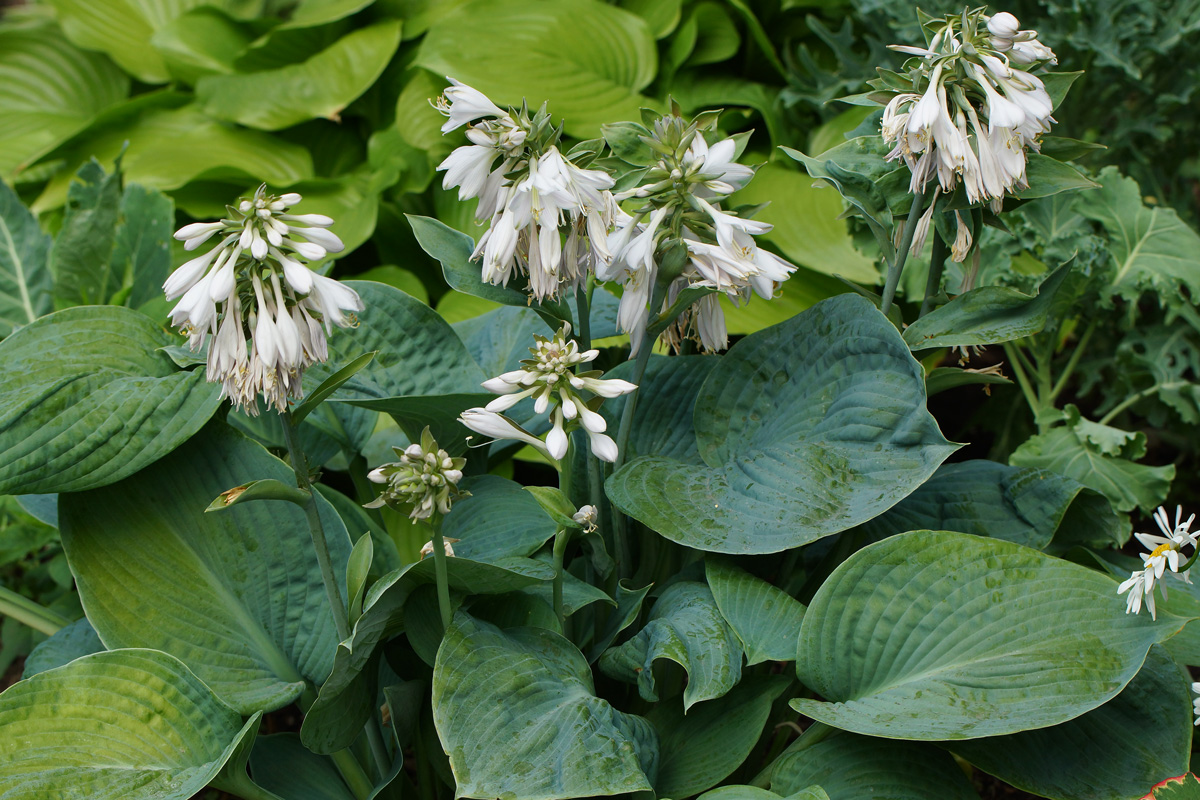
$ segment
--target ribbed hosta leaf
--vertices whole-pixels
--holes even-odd
[[[339,119],[339,113],[373,84],[388,63],[400,42],[400,20],[391,20],[354,31],[301,63],[259,72],[207,76],[200,79],[196,87],[198,103],[212,116],[263,130],[278,130],[314,118]]]
[[[62,666],[78,658],[105,650],[95,630],[85,617],[65,626],[34,648],[26,659],[23,674],[25,678]]]
[[[551,3],[530,3],[523,0],[476,0],[437,20],[425,35],[416,62],[439,75],[449,75],[482,91],[498,104],[519,106],[525,97],[535,109],[545,99],[554,118],[564,120],[567,132],[580,138],[597,137],[601,123],[639,118],[639,107],[652,104],[638,93],[652,81],[657,67],[654,40],[642,18],[597,0],[557,0]],[[462,57],[464,51],[473,54],[469,60]]]
[[[53,309],[52,289],[53,281],[48,261],[51,238],[43,233],[36,219],[22,203],[16,193],[6,184],[0,181],[0,337],[7,337],[16,327],[26,325]]]
[[[12,30],[0,32],[0,174],[7,176],[32,162],[85,127],[97,113],[123,99],[129,92],[130,79],[103,55],[83,51],[71,44],[54,25],[32,30]]]
[[[63,544],[89,618],[107,647],[153,647],[180,658],[226,702],[244,713],[278,708],[298,698],[306,679],[320,684],[331,671],[337,636],[303,510],[285,501],[256,501],[211,514],[204,510],[219,493],[260,478],[294,482],[292,470],[253,441],[216,422],[158,464],[104,490],[60,496],[60,516]],[[336,573],[344,577],[350,546],[344,524],[325,500],[317,498]]]
[[[205,381],[204,370],[181,372],[161,349],[177,342],[149,318],[137,312],[120,307],[79,307],[56,312],[28,325],[0,343],[0,493],[36,493],[78,491],[115,482],[153,463],[198,431],[219,407],[218,386]]]
[[[1115,580],[1099,573],[1009,542],[958,533],[919,531],[891,537],[858,551],[836,569],[815,594],[802,626],[796,663],[801,680],[829,702],[798,698],[790,703],[797,711],[827,724],[865,734],[907,739],[952,740],[1006,734],[1062,723],[1112,700],[1137,673],[1151,645],[1178,632],[1185,620],[1160,611],[1156,622],[1147,614],[1127,614]]]
[[[457,556],[487,562],[510,556],[530,556],[556,533],[558,528],[532,495],[515,482],[493,475],[481,475],[465,479],[461,487],[472,494],[458,501],[443,521],[443,535],[461,540],[454,545]]]
[[[694,426],[699,459],[640,454],[611,476],[606,484],[608,495],[618,507],[671,540],[702,550],[731,553],[767,553],[795,547],[862,523],[886,510],[925,481],[956,446],[944,439],[925,407],[924,374],[895,329],[864,297],[845,295],[825,300],[792,319],[737,342],[709,373],[695,401]]]
[[[0,797],[25,800],[184,800],[200,792],[253,739],[260,720],[256,713],[244,726],[241,715],[219,700],[183,663],[164,653],[139,648],[94,654],[12,685],[0,698]]]
[[[795,659],[796,645],[805,610],[801,603],[780,589],[739,568],[728,561],[708,556],[705,563],[706,577],[719,610],[743,645],[749,665],[771,660],[788,661]]]
[[[1140,797],[1164,776],[1182,775],[1188,768],[1193,731],[1190,694],[1184,673],[1161,647],[1152,647],[1142,669],[1118,696],[1096,709],[1060,725],[998,737],[991,737],[954,744],[952,750],[984,771],[1026,791],[1057,800],[1109,800],[1115,797]]]
[[[595,695],[591,672],[581,653],[566,638],[540,628],[502,630],[459,611],[438,652],[434,671],[432,697],[434,721],[454,774],[457,798],[520,798],[524,800],[552,800],[650,790],[656,769],[657,749],[655,733],[646,719],[620,712]]]

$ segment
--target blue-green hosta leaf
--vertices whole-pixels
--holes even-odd
[[[709,588],[700,582],[680,581],[668,587],[654,605],[645,627],[627,642],[606,652],[600,659],[600,667],[608,675],[637,684],[642,698],[652,702],[659,700],[654,674],[654,662],[661,658],[676,662],[688,672],[688,680],[683,697],[685,711],[696,703],[725,695],[741,679],[742,646],[720,612]]]
[[[1177,302],[1182,287],[1193,297],[1200,293],[1200,237],[1169,208],[1152,208],[1144,205],[1136,180],[1121,175],[1117,167],[1107,167],[1100,174],[1101,190],[1080,195],[1075,207],[1083,215],[1100,223],[1108,233],[1115,272],[1111,284],[1104,292],[1108,298],[1119,296],[1134,304],[1145,290],[1153,290],[1166,302]]]
[[[93,2],[89,0],[50,0],[69,39],[83,49],[103,51],[126,71],[145,83],[165,83],[171,78],[161,54],[151,46],[151,39],[156,31],[191,9],[201,5],[207,5],[238,16],[251,17],[261,12],[262,0],[113,0],[109,2]]]
[[[915,350],[966,345],[983,345],[1004,342],[1036,334],[1044,328],[1057,292],[1072,269],[1069,263],[1059,267],[1044,280],[1035,296],[1028,296],[1010,287],[986,286],[969,291],[914,322],[904,332],[904,339]]]
[[[249,761],[255,782],[264,789],[284,798],[304,798],[308,800],[354,800],[355,796],[346,786],[333,763],[329,758],[311,752],[304,747],[298,735],[292,732],[257,737]]]
[[[653,80],[658,62],[653,37],[641,17],[597,0],[566,0],[533,4],[519,0],[477,0],[456,9],[433,23],[421,44],[415,63],[440,75],[447,75],[478,89],[502,106],[520,106],[524,98],[536,109],[544,99],[555,119],[564,121],[567,133],[582,139],[598,136],[601,123],[639,118],[639,108],[653,103],[638,93]],[[462,58],[464,52],[473,53],[470,59]]]
[[[125,98],[129,91],[130,79],[104,55],[81,50],[70,43],[56,26],[0,32],[0,175],[9,176],[33,163],[38,158],[86,127],[96,114]]]
[[[874,800],[978,800],[978,796],[962,771],[950,755],[929,744],[880,739],[836,731],[826,739],[798,752],[785,753],[771,767],[770,789],[777,794],[786,796],[817,784],[832,798],[860,798]]]
[[[730,553],[770,553],[801,545],[859,524],[885,511],[926,480],[956,446],[945,439],[925,407],[924,373],[893,326],[863,297],[844,295],[823,301],[790,320],[741,340],[712,368],[695,402],[694,423],[699,458],[682,460],[643,453],[610,476],[606,487],[613,504],[669,539],[702,550]]]
[[[62,226],[51,249],[52,270],[55,276],[55,296],[61,306],[107,304],[120,286],[120,279],[113,274],[111,262],[120,210],[122,189],[119,169],[107,174],[99,163],[93,160],[83,166],[77,173],[70,186]]]
[[[1162,778],[1187,772],[1192,740],[1191,694],[1183,670],[1157,645],[1150,650],[1144,666],[1122,692],[1101,707],[1060,725],[997,737],[990,737],[953,744],[952,750],[981,769],[1020,789],[1055,800],[1108,800],[1115,797],[1140,797]]]
[[[196,86],[197,100],[205,112],[217,118],[264,130],[279,130],[313,118],[339,119],[340,112],[373,84],[387,65],[400,43],[401,20],[389,20],[353,31],[301,63],[265,71],[223,75],[217,74],[201,77]]]
[[[1180,630],[1185,619],[1160,612],[1162,619],[1125,613],[1125,600],[1116,593],[1117,582],[1105,575],[1009,542],[950,532],[918,531],[891,537],[858,551],[836,569],[815,594],[802,626],[796,667],[801,680],[829,702],[798,698],[790,704],[801,713],[833,726],[865,734],[907,739],[954,740],[1006,734],[1065,722],[1113,699],[1136,674],[1151,646]]]
[[[53,309],[53,280],[48,262],[51,238],[43,233],[36,219],[21,202],[14,190],[0,180],[0,337],[7,337],[17,327],[31,323]]]
[[[796,646],[805,609],[801,603],[780,589],[735,566],[731,561],[708,556],[705,561],[706,577],[718,607],[745,649],[748,666],[767,661],[790,661],[795,658]]]
[[[698,800],[830,800],[829,796],[820,786],[811,786],[792,794],[785,798],[773,792],[753,786],[743,785],[728,785],[706,792],[699,796]]]
[[[654,730],[645,719],[620,712],[595,695],[591,672],[585,659],[566,638],[540,628],[520,628],[504,631],[459,611],[439,650],[434,670],[432,697],[434,721],[444,750],[448,753],[459,798],[519,798],[523,800],[552,800],[650,790],[655,775],[658,751]]]
[[[785,676],[771,676],[764,680],[743,682],[725,696],[698,706],[685,714],[682,705],[673,700],[656,705],[647,716],[658,733],[660,757],[655,789],[659,797],[688,797],[710,788],[728,776],[745,761],[760,738],[774,701],[790,683]]]
[[[78,658],[106,650],[90,622],[84,617],[64,627],[35,647],[26,658],[23,674],[24,679],[39,673],[62,666]]]
[[[216,422],[156,465],[103,490],[60,495],[61,533],[84,608],[104,643],[110,647],[152,647],[179,657],[226,702],[245,713],[279,708],[297,699],[307,680],[320,684],[330,673],[337,638],[304,512],[286,501],[256,501],[215,513],[204,513],[210,501],[225,490],[262,478],[294,482],[293,470],[253,441]],[[343,523],[326,501],[317,499],[336,574],[344,576],[351,546]]]
[[[306,746],[317,752],[331,753],[350,745],[360,733],[371,712],[376,693],[363,687],[370,684],[369,666],[379,643],[405,629],[404,609],[415,588],[435,583],[434,560],[430,558],[406,566],[383,577],[369,588],[363,603],[363,613],[356,623],[351,637],[337,646],[333,670],[321,691],[317,701],[307,715],[301,732]],[[456,556],[446,564],[450,589],[463,595],[486,594],[504,594],[551,580],[555,574],[551,565],[521,557],[497,559],[495,563],[483,563]]]
[[[984,460],[975,460],[941,466],[931,479],[887,512],[861,526],[869,540],[877,540],[903,532],[922,529],[955,531],[997,538],[1044,550],[1058,534],[1059,542],[1086,543],[1098,547],[1122,545],[1127,534],[1126,527],[1103,496],[1072,479],[1044,469],[1020,468]]]
[[[641,382],[626,453],[626,460],[653,455],[684,461],[698,461],[699,457],[692,421],[697,398],[706,379],[718,362],[717,358],[709,356],[660,357],[651,355]],[[628,395],[606,401],[600,411],[606,418],[610,432],[617,431]],[[632,380],[634,363],[628,360],[607,373],[605,377]]]
[[[463,489],[470,492],[470,496],[456,502],[443,522],[442,535],[460,540],[454,544],[456,555],[477,561],[490,562],[510,556],[530,556],[555,534],[558,528],[532,495],[515,482],[493,475],[468,477],[462,484]]]
[[[206,383],[203,370],[182,373],[161,349],[176,341],[149,318],[129,309],[114,307],[82,307],[68,309],[43,317],[0,343],[0,493],[33,493],[83,490],[117,481],[153,463],[198,431],[219,407],[218,386]]]
[[[12,685],[0,698],[0,797],[36,800],[187,800],[217,778],[223,767],[245,766],[238,756],[253,740],[260,720],[257,713],[244,724],[240,714],[224,703],[180,661],[164,653],[141,649],[126,649],[94,654]]]

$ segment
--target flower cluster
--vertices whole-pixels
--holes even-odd
[[[199,351],[212,335],[207,358],[207,380],[221,383],[223,394],[249,413],[256,414],[259,395],[280,411],[286,410],[288,398],[302,398],[301,378],[308,365],[328,359],[326,336],[334,324],[342,328],[356,323],[352,312],[363,310],[362,300],[352,289],[312,271],[299,259],[316,260],[345,248],[339,238],[327,229],[334,220],[319,214],[294,215],[285,212],[302,200],[300,194],[267,195],[265,184],[251,197],[228,209],[230,217],[216,222],[187,224],[174,235],[191,251],[215,236],[222,237],[215,248],[177,268],[163,286],[167,299],[181,298],[170,314],[172,323],[188,336],[190,348]]]
[[[568,322],[552,338],[535,336],[536,345],[529,349],[533,357],[522,361],[523,369],[511,371],[484,382],[482,387],[500,396],[485,407],[466,410],[459,419],[469,428],[494,438],[516,439],[531,445],[556,461],[561,461],[567,453],[569,430],[578,424],[588,434],[593,454],[604,461],[616,461],[617,447],[606,433],[606,420],[595,410],[604,399],[617,397],[633,391],[638,387],[620,379],[601,379],[601,371],[573,372],[576,366],[592,361],[598,354],[597,350],[580,351],[576,342],[568,338],[571,330]],[[510,408],[525,398],[533,398],[535,411],[540,414],[550,411],[551,427],[544,441],[530,434],[499,413]],[[581,392],[593,394],[592,399],[585,399]]]
[[[1168,570],[1182,580],[1190,583],[1187,569],[1180,573],[1182,547],[1189,546],[1196,552],[1199,533],[1190,532],[1190,528],[1195,518],[1194,514],[1183,520],[1181,508],[1177,507],[1174,526],[1170,521],[1165,509],[1159,507],[1153,516],[1164,536],[1136,532],[1135,537],[1151,552],[1141,554],[1143,567],[1133,572],[1131,577],[1118,586],[1118,594],[1129,592],[1127,600],[1127,613],[1139,613],[1144,601],[1154,619],[1156,614],[1154,586],[1162,586],[1164,599],[1167,593],[1166,586],[1161,580]]]
[[[419,444],[411,444],[405,449],[393,448],[399,458],[397,462],[385,464],[371,471],[368,476],[371,481],[384,485],[381,495],[365,507],[375,508],[387,505],[395,507],[412,505],[411,519],[429,519],[435,512],[444,515],[449,512],[453,501],[464,495],[457,485],[461,480],[465,459],[452,457],[444,450],[439,448],[427,426],[421,435]]]
[[[990,202],[997,212],[1007,194],[1027,187],[1026,150],[1040,151],[1039,136],[1051,129],[1053,104],[1042,80],[1028,70],[1057,62],[1052,51],[1037,39],[1036,31],[1019,31],[1016,18],[1007,12],[988,17],[979,10],[926,25],[926,29],[934,32],[926,49],[893,44],[892,48],[918,57],[905,64],[912,86],[897,92],[894,83],[875,83],[893,93],[884,110],[881,129],[884,142],[895,144],[887,160],[902,159],[911,171],[910,192],[921,193],[936,174],[938,186],[935,192],[950,192],[961,182],[970,203]],[[970,246],[969,230],[959,217],[959,239],[951,255],[961,262]],[[930,203],[921,225],[926,232],[935,203]],[[916,245],[923,239],[919,230]]]
[[[639,198],[646,202],[631,214],[620,211],[606,245],[612,258],[597,269],[597,278],[624,283],[618,317],[620,328],[630,334],[634,354],[640,349],[650,315],[661,308],[651,308],[655,285],[663,281],[667,287],[661,306],[668,309],[685,288],[702,287],[714,290],[682,314],[667,333],[668,343],[678,348],[683,338],[695,338],[706,351],[722,350],[728,342],[723,313],[716,294],[724,294],[738,303],[749,298],[751,290],[769,300],[777,287],[796,267],[756,245],[753,236],[769,231],[772,225],[742,217],[720,208],[720,202],[749,181],[754,170],[736,162],[738,144],[730,137],[709,145],[698,122],[685,123],[677,114],[659,118],[647,139],[662,158],[647,170],[640,186],[617,195],[618,199]],[[681,242],[687,254],[674,274],[660,275],[666,249]]]
[[[482,260],[482,278],[492,284],[507,285],[515,270],[527,275],[530,292],[540,301],[580,286],[597,263],[607,260],[606,236],[618,208],[610,190],[614,180],[604,171],[580,168],[558,150],[559,131],[553,128],[544,107],[531,118],[526,110],[505,112],[480,92],[451,79],[452,84],[435,105],[450,118],[441,128],[445,134],[477,119],[466,131],[472,144],[457,148],[437,168],[444,171],[443,188],[459,187],[459,199],[478,198],[477,220],[491,220],[472,257]]]

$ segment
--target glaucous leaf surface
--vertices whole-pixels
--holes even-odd
[[[711,790],[699,796],[699,800],[785,800],[779,795],[773,792],[753,786],[741,785],[728,785]],[[788,796],[786,800],[830,800],[829,796],[820,786],[812,786]]]
[[[444,519],[442,530],[444,536],[460,540],[454,544],[456,556],[484,562],[492,562],[500,558],[531,555],[555,534],[557,527],[531,494],[515,482],[495,475],[479,475],[465,479],[460,486],[471,495],[458,501]]]
[[[652,455],[684,462],[700,460],[692,423],[696,401],[705,380],[719,361],[715,356],[683,356],[669,357],[652,355],[639,385],[636,410],[632,420],[625,460]],[[628,395],[606,400],[601,408],[610,432],[617,432]],[[634,361],[626,361],[606,373],[605,378],[632,380]]]
[[[706,578],[719,610],[742,644],[749,666],[766,661],[792,661],[795,657],[798,638],[805,610],[804,605],[780,589],[738,567],[728,560],[709,556],[705,561]]]
[[[94,654],[19,682],[0,695],[0,796],[30,800],[186,800],[202,790],[254,737],[260,720],[256,713],[243,725],[242,715],[224,703],[180,661],[164,653],[142,649],[126,649]]]
[[[300,696],[306,679],[319,684],[330,674],[337,637],[303,510],[285,501],[255,501],[210,514],[204,511],[213,498],[228,489],[262,478],[294,483],[293,470],[256,443],[220,423],[215,423],[153,466],[101,491],[65,494],[59,498],[62,539],[88,617],[107,647],[153,647],[178,657],[223,700],[244,714],[283,707]],[[340,518],[322,497],[317,499],[335,570],[344,579],[351,544]]]
[[[0,337],[7,337],[16,328],[30,323],[53,310],[53,280],[49,265],[50,237],[43,233],[36,219],[22,203],[17,194],[0,180]]]
[[[1160,646],[1152,647],[1142,668],[1121,693],[1103,705],[1070,721],[1046,728],[955,743],[950,749],[986,772],[1018,788],[1055,800],[1103,800],[1141,796],[1164,776],[1187,772],[1192,740],[1192,696],[1184,672]]]
[[[790,702],[795,710],[833,726],[865,734],[907,739],[954,740],[999,735],[1062,723],[1101,705],[1116,696],[1139,670],[1151,645],[1175,634],[1186,620],[1161,612],[1156,622],[1147,614],[1127,614],[1115,580],[1100,573],[1008,542],[952,532],[916,531],[891,537],[862,549],[841,564],[819,588],[806,613],[799,640],[797,671],[803,682],[828,701],[797,699]]]
[[[0,341],[0,493],[38,493],[82,490],[115,482],[155,462],[197,432],[220,406],[218,385],[206,383],[203,370],[180,371],[161,348],[175,344],[177,340],[143,314],[121,307],[83,307],[66,309],[42,318]]]
[[[924,373],[893,326],[863,297],[844,295],[823,301],[790,320],[741,340],[713,367],[696,397],[693,419],[699,460],[640,454],[608,478],[606,491],[616,506],[669,539],[701,550],[742,554],[779,552],[857,525],[885,511],[925,481],[956,446],[945,439],[925,407]]]
[[[400,43],[401,20],[388,20],[352,32],[298,64],[287,65],[275,70],[207,76],[200,79],[196,87],[197,103],[211,116],[262,130],[278,130],[315,118],[340,119],[340,112],[372,86],[387,65]]]
[[[788,687],[789,679],[784,676],[770,676],[764,680],[744,681],[723,697],[702,704],[685,713],[682,705],[674,698],[655,706],[647,716],[659,735],[659,768],[654,784],[657,796],[670,798],[691,796],[710,788],[728,776],[744,762],[762,735],[773,701]]]
[[[816,785],[835,800],[858,798],[874,800],[978,800],[978,796],[961,769],[949,754],[930,744],[867,737],[845,732],[835,732],[822,741],[797,752],[785,753],[770,768],[770,789],[777,794],[786,796]]]
[[[309,800],[354,800],[354,795],[346,786],[333,763],[326,757],[311,752],[302,745],[299,735],[292,733],[280,733],[256,738],[249,760],[250,768],[256,784],[282,798],[305,798]]]
[[[448,75],[483,92],[497,104],[517,106],[527,97],[535,108],[544,99],[555,120],[564,120],[567,133],[583,140],[598,135],[601,123],[639,117],[639,108],[653,103],[639,94],[654,78],[658,60],[653,37],[643,19],[622,9],[594,0],[558,0],[553,3],[528,3],[521,0],[478,0],[461,6],[434,22],[420,45],[415,63],[439,75]],[[463,52],[472,52],[470,60],[461,57]]]
[[[47,25],[31,30],[0,30],[0,174],[9,177],[15,171],[25,167],[87,126],[96,114],[124,99],[129,91],[130,79],[104,55],[79,49],[66,39],[57,26]]]
[[[24,665],[23,678],[29,678],[39,673],[62,666],[78,658],[106,650],[90,622],[85,617],[71,623],[37,645],[27,657]]]
[[[1072,479],[1048,470],[1024,467],[1011,467],[985,459],[942,465],[928,481],[887,512],[860,526],[871,542],[911,530],[945,530],[992,537],[1043,550],[1058,536],[1062,543],[1087,543],[1091,546],[1120,546],[1127,535],[1127,529],[1104,497]]]
[[[438,652],[434,671],[432,697],[434,720],[443,748],[449,755],[459,798],[521,798],[525,800],[550,800],[651,790],[657,767],[658,748],[653,728],[645,719],[620,712],[596,696],[590,668],[580,652],[567,639],[538,627],[502,630],[459,611]]]
[[[705,584],[693,581],[680,581],[667,588],[654,604],[645,627],[629,640],[605,653],[598,664],[607,675],[637,684],[642,699],[652,702],[659,700],[654,673],[654,662],[662,657],[675,662],[687,671],[688,679],[683,698],[685,711],[696,703],[722,696],[737,684],[741,677],[743,651],[740,643],[718,609],[712,593]]]

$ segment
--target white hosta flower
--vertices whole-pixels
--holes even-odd
[[[178,326],[196,351],[212,336],[207,361],[207,380],[222,383],[222,393],[249,414],[258,414],[257,399],[261,396],[279,411],[286,410],[289,399],[302,398],[301,379],[308,365],[328,358],[326,335],[334,325],[345,327],[356,323],[353,313],[364,309],[361,299],[351,288],[315,273],[297,258],[321,258],[344,247],[336,235],[325,229],[334,221],[325,215],[285,213],[302,199],[296,192],[271,197],[262,186],[252,198],[241,200],[232,212],[241,218],[186,225],[175,235],[191,249],[218,233],[226,234],[212,250],[178,267],[163,284],[167,299],[180,298],[170,315],[172,324]]]
[[[1001,12],[994,15],[987,20],[987,27],[989,31],[993,36],[1011,39],[1019,30],[1019,23],[1016,17],[1008,12]]]
[[[1193,699],[1193,709],[1195,718],[1194,722],[1194,726],[1200,726],[1200,697],[1198,697]],[[1193,693],[1200,694],[1200,682],[1192,682],[1191,687]]]
[[[503,415],[483,408],[473,408],[463,411],[458,419],[466,427],[476,432],[494,439],[510,439],[522,442],[533,447],[548,458],[553,458],[545,443]]]
[[[485,117],[504,117],[505,113],[481,92],[454,79],[447,77],[452,86],[446,89],[433,105],[450,119],[441,126],[441,132],[445,134],[477,119]]]
[[[754,171],[749,167],[738,163],[734,160],[737,148],[736,142],[731,138],[724,139],[711,146],[707,145],[702,135],[698,133],[693,137],[685,162],[686,170],[696,172],[707,178],[692,193],[698,197],[710,197],[728,195],[741,188],[753,177]]]
[[[1182,553],[1182,547],[1191,547],[1195,553],[1199,534],[1190,531],[1195,515],[1183,520],[1181,507],[1177,507],[1173,526],[1164,508],[1159,507],[1153,516],[1164,536],[1145,533],[1136,533],[1135,538],[1151,551],[1140,555],[1143,561],[1143,567],[1133,572],[1130,578],[1119,585],[1118,594],[1130,593],[1127,599],[1127,613],[1139,613],[1144,601],[1153,618],[1156,614],[1154,588],[1156,583],[1161,586],[1166,597],[1166,585],[1160,581],[1168,571],[1180,579],[1190,583],[1188,571],[1180,572],[1180,566],[1188,556]]]
[[[419,443],[410,444],[406,449],[393,448],[399,461],[380,466],[367,474],[370,481],[385,485],[381,495],[365,507],[374,508],[386,505],[397,507],[412,507],[409,516],[413,519],[428,519],[436,513],[443,515],[449,513],[453,501],[465,495],[456,485],[462,480],[465,458],[451,456],[443,449],[439,448],[428,427],[423,430]],[[454,555],[448,541],[446,555]]]
[[[572,515],[572,519],[579,525],[585,533],[590,533],[597,530],[597,525],[598,513],[597,508],[593,505],[588,504],[580,507],[575,514]]]

